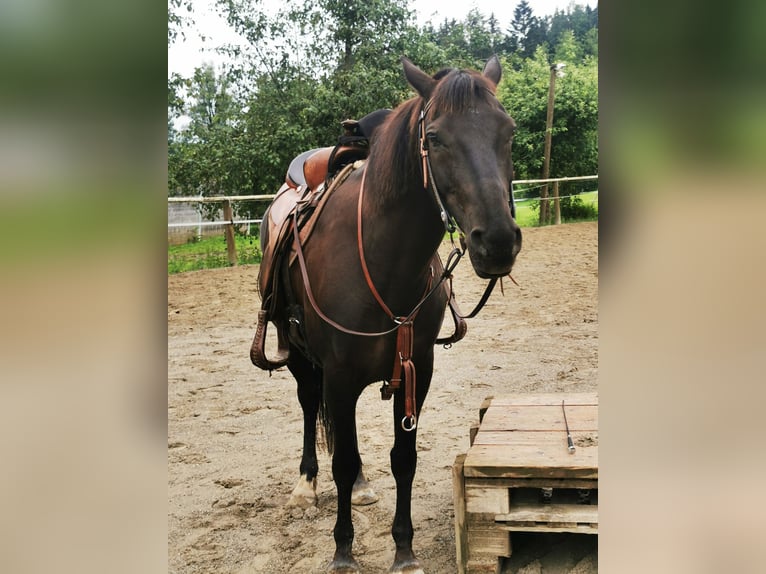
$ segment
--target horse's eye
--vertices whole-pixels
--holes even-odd
[[[427,141],[428,139],[429,144],[438,145],[436,146],[441,145],[441,142],[437,134],[433,132],[428,132],[426,135]]]

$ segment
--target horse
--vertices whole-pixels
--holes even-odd
[[[462,244],[477,275],[491,283],[509,274],[521,248],[521,232],[513,217],[511,148],[516,125],[495,96],[502,72],[498,57],[492,56],[481,71],[446,68],[431,76],[402,56],[403,75],[417,94],[387,113],[370,140],[367,158],[356,163],[324,192],[322,212],[314,215],[310,239],[303,239],[295,217],[288,232],[291,238],[278,249],[289,252],[289,259],[273,275],[283,300],[269,318],[288,347],[283,359],[295,379],[304,422],[300,478],[288,504],[304,506],[316,504],[317,428],[323,430],[325,444],[332,457],[332,473],[337,491],[337,514],[334,529],[335,552],[327,570],[338,574],[360,571],[353,554],[352,502],[365,505],[378,499],[364,476],[358,447],[355,414],[358,398],[367,386],[382,381],[381,398],[393,398],[394,440],[389,459],[396,486],[396,507],[391,530],[396,550],[391,572],[398,574],[423,573],[422,567],[414,552],[411,513],[412,486],[417,464],[416,440],[419,416],[433,375],[434,349],[451,295],[450,272],[455,263],[443,265],[437,251],[447,231],[460,230]],[[261,239],[264,254],[273,238],[262,230]]]

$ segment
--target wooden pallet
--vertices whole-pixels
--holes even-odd
[[[596,393],[566,394],[509,395],[485,400],[480,409],[480,423],[471,428],[471,446],[468,452],[458,456],[453,467],[453,485],[458,573],[500,572],[502,558],[511,556],[511,531],[598,533],[598,447],[598,398]],[[568,425],[575,445],[575,453],[569,453],[561,403],[564,399]]]

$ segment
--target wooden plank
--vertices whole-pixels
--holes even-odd
[[[466,512],[480,514],[484,513],[491,514],[502,514],[510,511],[510,498],[508,489],[488,487],[466,486],[464,490]]]
[[[468,530],[468,560],[475,560],[487,555],[494,557],[501,556],[509,557],[511,554],[511,545],[509,531],[497,528],[494,523],[487,523],[485,527],[473,526]]]
[[[598,480],[592,479],[577,479],[535,478],[497,478],[475,477],[464,477],[464,485],[469,486],[503,488],[543,488],[566,489],[579,489],[598,490]],[[465,455],[461,455],[464,463]]]
[[[562,445],[567,449],[566,433],[565,429],[550,431],[505,431],[485,430],[479,429],[473,439],[472,445],[505,445],[511,448],[518,445],[537,446],[544,448],[558,448]],[[594,431],[570,431],[576,448],[588,446],[594,447],[598,445],[598,433]]]
[[[561,406],[561,401],[565,400],[565,407],[577,405],[598,405],[598,393],[542,393],[538,394],[512,394],[504,395],[492,398],[491,405],[501,406],[542,405]]]
[[[457,570],[458,574],[466,574],[466,568],[468,557],[468,541],[465,518],[466,516],[466,509],[464,489],[464,481],[463,466],[466,454],[459,454],[456,458],[455,462],[452,468],[453,498],[455,521],[455,530],[456,552]]]
[[[569,453],[566,448],[546,448],[522,444],[511,447],[505,445],[475,445],[468,450],[464,465],[464,477],[546,478],[598,479],[598,447],[578,447],[575,453]]]
[[[468,562],[466,572],[468,574],[496,574],[500,572],[501,564],[501,558],[496,556],[482,555],[483,556],[471,558]]]
[[[491,404],[494,398],[493,396],[487,396],[481,404],[479,410],[479,421],[481,422],[486,411]]]
[[[537,523],[541,522],[558,523],[577,523],[594,524],[598,523],[598,507],[593,505],[563,504],[527,504],[513,505],[508,513],[498,514],[494,517],[497,522],[530,522]]]
[[[496,430],[511,431],[515,430],[532,431],[559,430],[563,432],[566,427],[561,405],[529,405],[525,406],[511,405],[497,405],[493,401],[484,416],[479,430]],[[566,416],[570,431],[598,431],[598,407],[593,405],[566,405]]]
[[[546,525],[526,523],[528,524],[497,524],[498,529],[505,530],[512,532],[550,532],[561,533],[565,532],[570,533],[593,534],[598,534],[598,524],[574,524],[556,525],[550,524]]]

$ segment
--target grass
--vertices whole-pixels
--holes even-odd
[[[225,239],[222,233],[218,236],[205,238],[201,240],[180,245],[168,247],[168,274],[203,269],[225,267],[229,266]],[[258,236],[235,235],[235,239],[238,264],[254,264],[262,261]],[[516,220],[521,227],[535,227],[539,225],[539,211],[533,208],[533,201],[525,201],[516,204],[517,215]],[[585,205],[591,204],[598,208],[598,193],[596,191],[583,193],[579,195]],[[568,219],[563,222],[574,222]]]
[[[204,238],[198,241],[168,247],[168,274],[203,269],[223,267],[229,266],[225,239],[223,235]],[[261,259],[259,240],[257,236],[235,235],[235,241],[238,264],[248,264],[259,263]]]
[[[536,207],[537,201],[528,201],[516,202],[516,221],[520,227],[535,227],[539,226],[539,211]],[[598,210],[598,191],[580,193],[578,196],[585,205],[592,205]],[[562,222],[567,223],[577,221],[568,219],[562,216]]]

